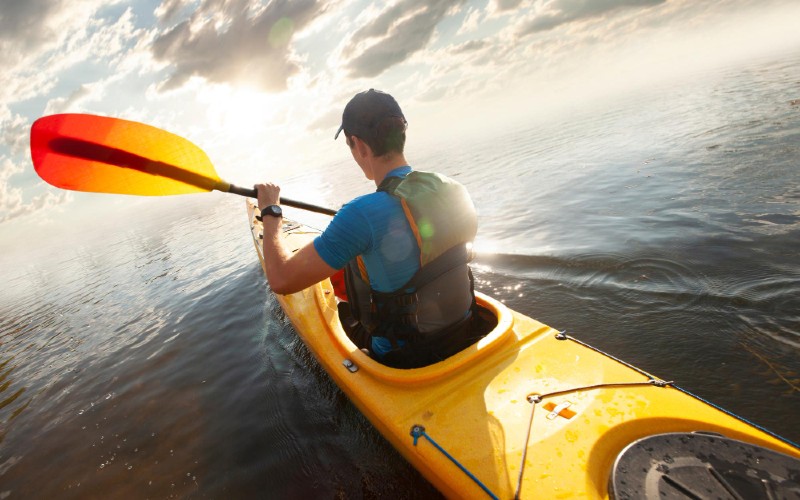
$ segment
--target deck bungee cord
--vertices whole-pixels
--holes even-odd
[[[424,426],[420,425],[414,425],[411,430],[410,434],[413,438],[413,443],[416,447],[420,437],[424,437],[428,441],[439,451],[463,472],[494,500],[500,500],[497,496],[471,472],[425,432]]]
[[[767,429],[708,400],[669,381],[668,385],[681,392],[699,400],[711,406],[756,428],[796,448],[800,448],[800,444],[794,442]],[[555,338],[559,340],[570,340],[582,346],[595,351],[628,367],[654,380],[658,379],[657,378],[635,366],[628,363],[604,351],[573,337],[566,334],[566,329],[556,334]]]
[[[673,383],[670,381],[665,381],[650,377],[649,380],[640,382],[603,383],[567,389],[544,394],[531,393],[525,398],[532,405],[530,415],[527,432],[521,458],[520,469],[514,498],[518,500],[520,497],[527,456],[528,446],[533,427],[533,419],[536,406],[547,398],[551,398],[577,392],[605,388],[615,388],[637,386],[644,386],[665,387]],[[559,414],[569,405],[558,405],[549,413],[548,418]]]

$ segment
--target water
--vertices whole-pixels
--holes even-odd
[[[800,441],[800,179],[800,104],[800,68],[794,57],[763,61],[627,95],[622,99],[564,111],[563,118],[532,117],[528,125],[478,139],[446,138],[436,147],[414,152],[412,135],[408,155],[420,169],[431,164],[467,184],[480,212],[479,254],[475,267],[479,288],[511,306],[655,374],[791,440]],[[251,243],[241,198],[206,195],[165,200],[145,200],[124,219],[82,227],[79,243],[33,248],[24,258],[3,256],[2,267],[6,282],[0,306],[0,498],[174,498],[437,497],[432,487],[404,462],[334,386],[295,335],[266,286]],[[313,181],[324,199],[307,201],[335,206],[370,187],[352,166],[352,177],[331,178],[312,172],[288,181],[284,192]],[[322,222],[307,214],[292,212],[307,221]]]

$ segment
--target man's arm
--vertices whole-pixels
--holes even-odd
[[[273,292],[280,294],[290,294],[304,289],[334,274],[337,270],[329,266],[320,256],[311,242],[293,254],[289,253],[283,243],[282,230],[282,221],[279,217],[265,216],[263,220],[263,250],[267,279]],[[261,184],[256,186],[258,193],[258,203],[259,209],[278,203],[279,199],[279,187],[272,184]]]

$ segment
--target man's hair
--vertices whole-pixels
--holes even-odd
[[[372,138],[365,133],[363,137],[356,135],[369,146],[373,154],[378,157],[393,153],[403,154],[406,137],[406,133],[407,123],[402,117],[387,117],[381,121],[375,129],[375,133]],[[356,134],[350,134],[345,130],[348,144],[352,146],[352,137]]]

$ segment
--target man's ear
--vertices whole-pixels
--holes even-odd
[[[352,139],[354,143],[354,147],[357,151],[360,156],[365,158],[371,156],[373,156],[372,151],[368,144],[359,138],[353,135]]]

